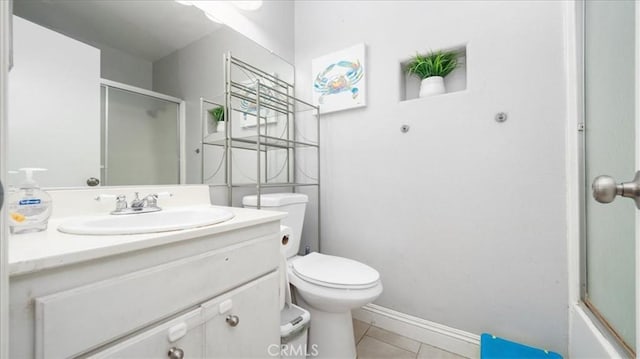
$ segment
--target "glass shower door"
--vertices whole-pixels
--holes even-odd
[[[103,86],[103,144],[102,148],[103,164],[103,172],[102,177],[104,185],[138,185],[179,184],[179,162],[180,158],[179,139],[179,104],[150,96],[108,86]]]
[[[585,201],[586,219],[586,276],[583,296],[584,302],[625,348],[630,355],[635,356],[636,345],[635,248],[637,208],[634,201],[624,198],[618,198],[606,205],[595,201],[591,192],[591,183],[599,174],[613,177],[618,183],[631,180],[637,170],[636,165],[636,101],[635,88],[636,14],[634,1],[584,1],[585,18],[585,54],[585,159],[586,185]]]

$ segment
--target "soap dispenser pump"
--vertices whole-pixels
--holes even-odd
[[[10,232],[14,234],[30,232],[43,231],[47,229],[48,220],[52,211],[52,201],[50,195],[40,189],[40,188],[33,178],[33,173],[47,170],[42,168],[22,168],[18,170],[25,172],[25,180],[20,186],[18,190],[10,194],[7,202],[9,217],[9,224]]]

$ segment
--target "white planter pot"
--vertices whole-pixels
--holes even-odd
[[[443,77],[439,76],[434,76],[423,79],[421,82],[419,97],[425,97],[445,93],[446,91]]]
[[[216,127],[215,131],[213,132],[224,133],[225,131],[225,123],[227,122],[221,121],[215,121]]]

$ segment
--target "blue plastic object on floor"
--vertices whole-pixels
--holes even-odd
[[[527,346],[500,338],[484,332],[481,336],[481,359],[560,359],[564,358],[560,354]]]

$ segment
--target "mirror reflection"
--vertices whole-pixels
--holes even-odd
[[[24,167],[41,167],[49,170],[38,174],[38,182],[45,187],[85,187],[89,185],[122,185],[202,183],[202,147],[203,131],[212,131],[212,119],[202,115],[202,99],[212,99],[216,103],[224,103],[224,54],[229,53],[293,84],[293,67],[287,62],[193,6],[186,6],[174,1],[130,1],[14,0],[14,67],[10,73],[8,167],[12,171]],[[8,186],[17,185],[22,179],[11,173]]]

